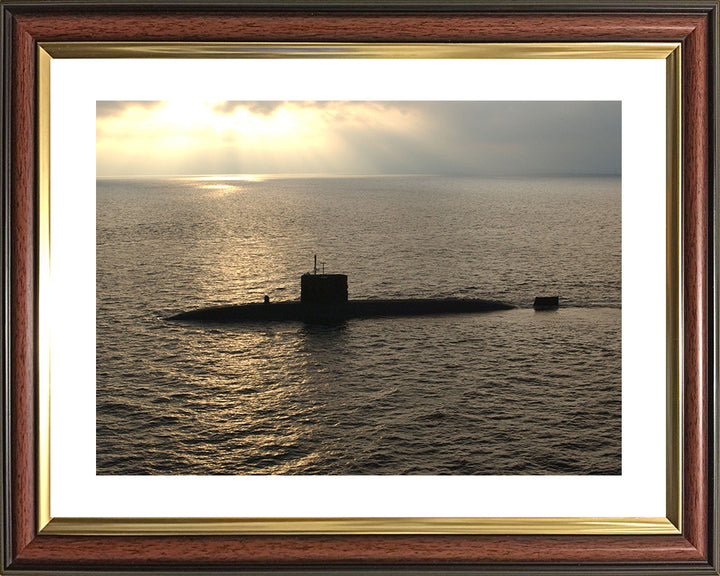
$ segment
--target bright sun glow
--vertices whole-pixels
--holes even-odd
[[[162,102],[120,102],[97,117],[97,171],[99,175],[110,174],[158,172],[165,174],[243,174],[232,178],[247,181],[258,180],[255,174],[280,173],[373,172],[377,160],[387,156],[385,137],[390,132],[416,137],[423,132],[423,123],[417,115],[378,103],[352,102],[246,102],[173,100]],[[361,150],[356,150],[359,134],[366,143]],[[365,154],[365,145],[371,153]],[[229,178],[212,176],[224,180]]]
[[[266,114],[258,113],[241,106],[229,112],[221,112],[216,108],[220,103],[214,102],[170,101],[163,104],[157,114],[157,121],[169,128],[185,131],[200,132],[222,138],[239,136],[247,138],[270,140],[280,138],[286,139],[295,137],[299,133],[307,131],[313,119],[296,107],[284,106]]]

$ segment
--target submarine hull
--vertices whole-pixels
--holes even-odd
[[[358,300],[323,304],[294,301],[286,302],[233,305],[203,308],[177,314],[168,320],[204,323],[234,323],[275,321],[276,322],[299,321],[313,323],[341,322],[349,319],[361,318],[434,315],[486,312],[513,309],[512,305],[497,301],[476,299],[394,299],[390,300]]]

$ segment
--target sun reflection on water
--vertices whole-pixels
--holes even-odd
[[[196,176],[189,178],[189,180],[200,181],[226,181],[257,182],[261,182],[267,179],[267,175],[259,174],[237,174],[233,175],[212,175]]]

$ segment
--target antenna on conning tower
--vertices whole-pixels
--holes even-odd
[[[314,260],[314,267],[313,272],[316,276],[317,272],[317,256],[315,253]]]

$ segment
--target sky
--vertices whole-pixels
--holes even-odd
[[[277,174],[379,175],[384,174],[424,174],[482,176],[550,176],[621,175],[621,103],[617,101],[527,102],[353,102],[248,102],[234,101],[194,102],[177,100],[159,102],[97,101],[96,144],[97,177],[170,175]]]

